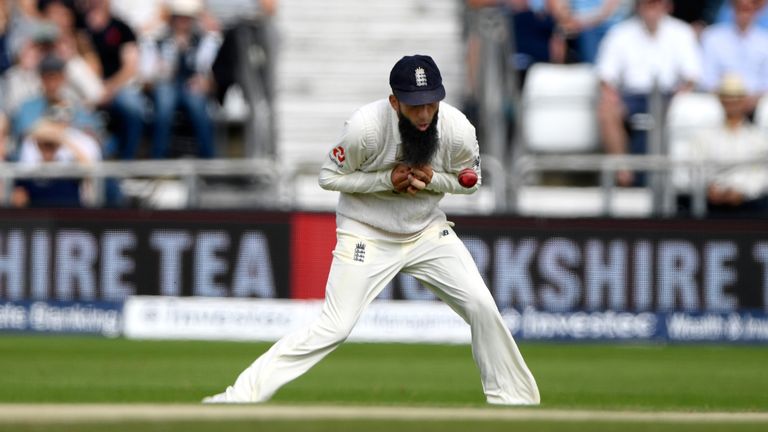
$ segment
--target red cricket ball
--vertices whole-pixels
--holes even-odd
[[[466,188],[470,188],[474,186],[478,180],[478,175],[472,168],[466,168],[459,172],[458,176],[458,180],[461,185]]]

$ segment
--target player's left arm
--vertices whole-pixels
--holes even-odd
[[[481,184],[481,170],[479,145],[476,136],[474,127],[467,121],[466,125],[462,128],[462,132],[457,135],[452,142],[448,143],[450,147],[450,161],[444,172],[433,171],[430,181],[426,189],[437,192],[459,194],[471,194],[478,190]],[[458,173],[467,168],[473,169],[476,173],[478,177],[478,182],[473,186],[469,188],[462,187],[458,180]]]

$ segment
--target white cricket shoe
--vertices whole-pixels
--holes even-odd
[[[252,403],[251,401],[245,400],[238,398],[231,386],[224,392],[220,393],[210,396],[203,398],[202,403],[205,404],[237,404]]]
[[[224,391],[223,393],[219,393],[212,396],[208,396],[203,398],[202,401],[203,404],[218,404],[229,403],[231,402],[227,401],[226,394]]]

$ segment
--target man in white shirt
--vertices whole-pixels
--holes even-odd
[[[325,303],[320,317],[310,327],[287,335],[248,367],[226,391],[205,399],[206,403],[245,403],[266,401],[283,385],[303,374],[346,339],[364,309],[399,272],[412,275],[446,302],[471,326],[473,355],[479,368],[487,403],[510,405],[534,405],[540,402],[538,388],[471,256],[437,205],[445,193],[474,193],[479,185],[474,183],[460,183],[459,174],[471,170],[480,175],[479,149],[474,128],[459,110],[441,101],[445,96],[441,75],[433,60],[427,56],[405,56],[395,64],[389,77],[393,95],[362,107],[348,121],[339,142],[330,150],[321,171],[319,182],[324,189],[341,192],[337,209],[337,242],[327,283]]]
[[[724,75],[734,73],[742,77],[748,93],[746,101],[749,112],[753,113],[760,98],[768,92],[768,31],[757,26],[755,22],[760,4],[754,0],[730,0],[735,14],[733,21],[716,24],[706,29],[702,35],[702,53],[704,68],[700,87],[709,92],[716,91]]]
[[[596,65],[601,87],[601,96],[598,109],[598,116],[603,144],[606,152],[610,154],[642,154],[646,152],[644,134],[634,134],[631,142],[627,134],[626,122],[632,115],[648,112],[647,99],[657,85],[661,93],[668,96],[676,92],[693,89],[701,74],[701,65],[699,49],[694,33],[689,25],[669,15],[671,5],[668,0],[638,0],[636,6],[636,16],[619,23],[610,30],[601,44]],[[628,186],[634,183],[634,175],[628,171],[618,172],[617,180],[620,185]]]
[[[768,189],[768,169],[765,164],[768,153],[768,135],[748,121],[749,100],[747,87],[739,75],[726,74],[717,90],[725,115],[724,123],[717,128],[703,130],[688,143],[682,143],[680,148],[671,149],[674,157],[679,158],[721,163],[726,165],[705,165],[705,180],[708,214],[712,216],[754,216],[765,215],[768,210],[768,200],[766,196]],[[676,187],[683,192],[690,192],[692,187],[688,173],[682,169],[675,176]],[[683,211],[687,206],[687,197],[681,200]]]

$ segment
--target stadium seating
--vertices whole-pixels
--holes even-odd
[[[724,112],[717,96],[709,93],[691,93],[680,93],[671,100],[667,114],[666,121],[668,144],[668,154],[675,159],[684,159],[689,157],[690,153],[689,146],[690,140],[699,134],[706,133],[706,129],[711,129],[721,124],[724,119]],[[672,181],[676,189],[680,191],[687,191],[690,187],[690,177],[687,169],[678,169],[673,172]]]
[[[540,63],[533,66],[529,71],[522,94],[523,110],[523,138],[527,151],[537,153],[590,153],[598,150],[599,140],[597,123],[596,102],[598,94],[598,80],[592,66],[587,64],[565,65]]]
[[[424,53],[432,55],[440,66],[446,85],[449,89],[448,102],[458,103],[461,92],[462,47],[460,40],[459,5],[454,2],[412,2],[408,0],[395,0],[377,5],[351,0],[336,0],[333,7],[311,0],[296,0],[282,4],[276,25],[283,29],[277,68],[277,116],[279,135],[279,160],[285,164],[311,162],[319,163],[338,137],[344,122],[359,106],[387,96],[390,92],[388,84],[389,71],[396,60],[405,54]]]
[[[604,197],[602,189],[598,187],[565,187],[543,186],[525,186],[518,189],[517,206],[517,213],[522,216],[543,217],[592,217],[604,215]],[[613,196],[610,206],[607,210],[608,215],[615,217],[648,217],[652,215],[652,192],[646,188],[620,188],[613,191]]]
[[[715,127],[723,123],[724,115],[722,107],[716,95],[707,93],[682,93],[675,96],[671,101],[667,114],[666,123],[669,139],[670,151],[704,129]]]

